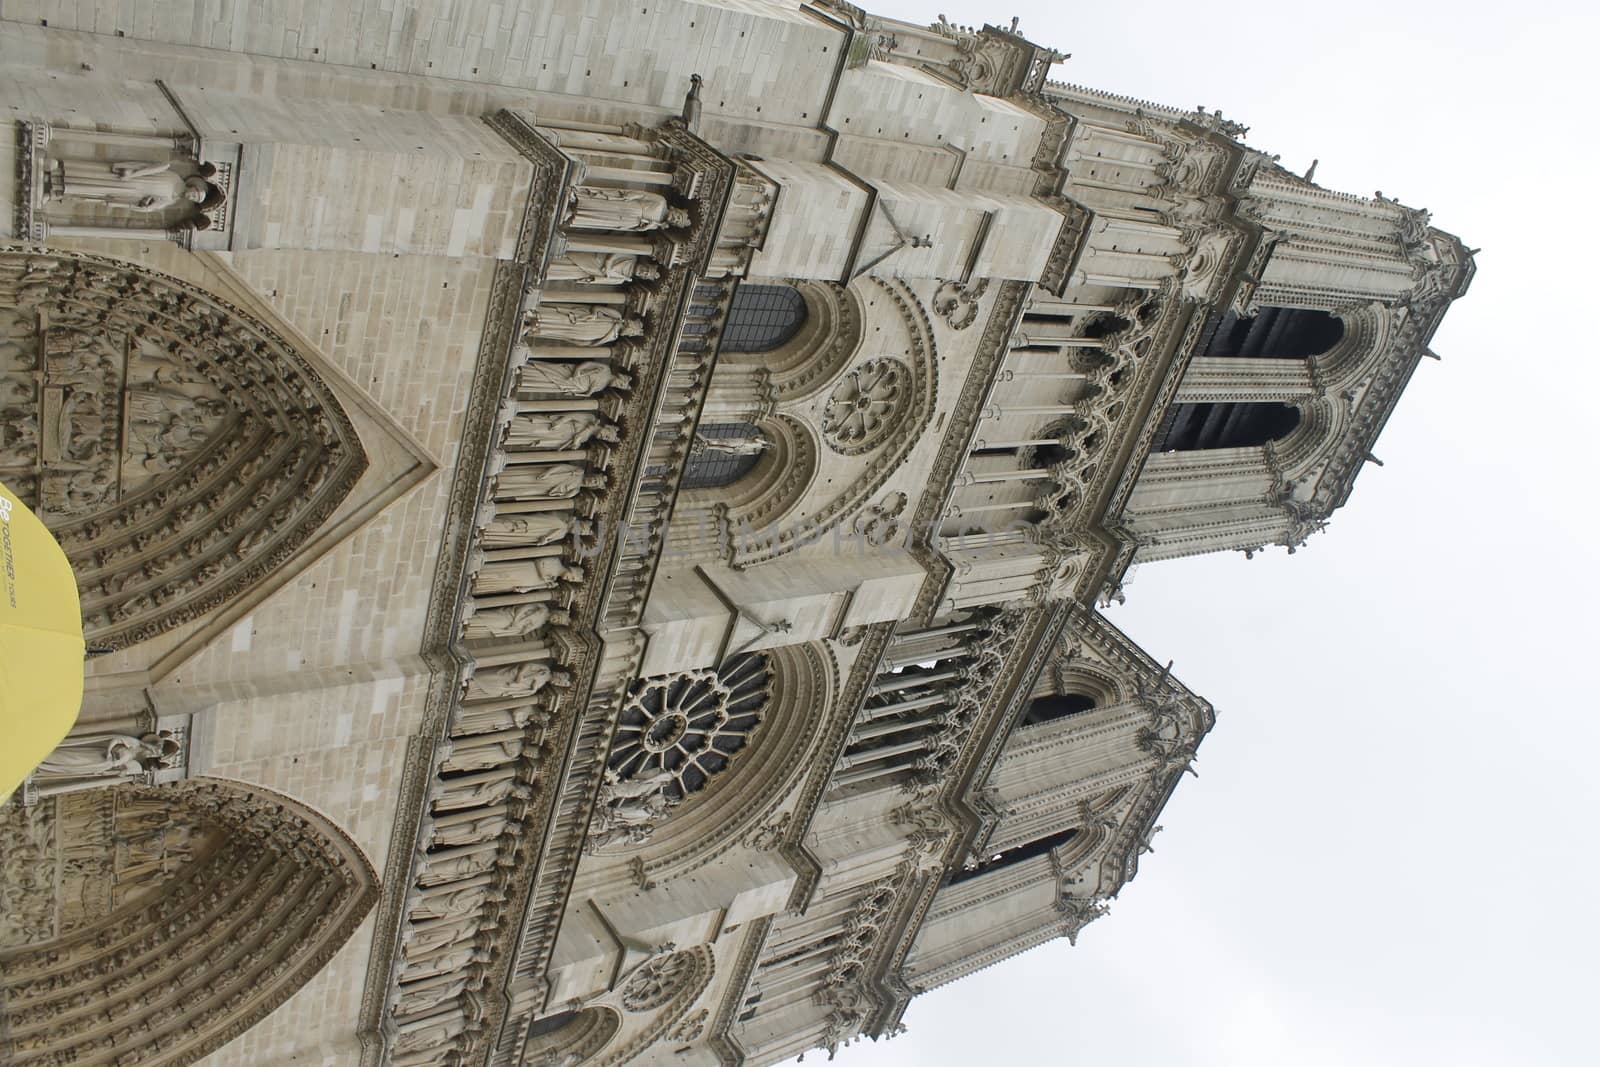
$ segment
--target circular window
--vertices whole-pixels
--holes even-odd
[[[889,437],[907,409],[911,382],[911,370],[902,362],[891,357],[870,360],[848,373],[828,397],[822,415],[822,432],[830,447],[844,454],[856,454],[877,446]]]
[[[664,780],[660,792],[672,803],[702,789],[713,775],[725,770],[734,754],[745,747],[771,697],[774,673],[769,656],[761,652],[737,656],[720,670],[695,670],[642,679],[635,683],[619,718],[619,727],[607,766],[620,781]]]

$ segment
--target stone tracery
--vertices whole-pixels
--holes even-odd
[[[772,696],[774,673],[769,657],[758,653],[739,656],[719,670],[698,670],[642,680],[635,685],[622,712],[608,765],[619,781],[656,780],[657,789],[675,803],[704,788],[748,742]]]
[[[909,414],[906,403],[910,389],[911,371],[900,360],[884,357],[870,360],[848,373],[830,395],[823,410],[821,425],[825,441],[836,451],[849,455],[867,451],[884,441]]]

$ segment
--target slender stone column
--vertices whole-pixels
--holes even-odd
[[[859,722],[866,723],[903,712],[944,705],[947,701],[943,694],[933,694],[929,696],[912,698],[877,707],[862,708],[859,718]],[[857,732],[851,736],[860,736]]]
[[[522,346],[529,357],[537,359],[558,359],[608,361],[615,361],[623,351],[614,345],[596,346],[570,345],[540,342]],[[564,298],[566,294],[559,294]]]
[[[907,674],[890,676],[888,681],[874,685],[868,690],[868,695],[880,695],[905,689],[959,678],[959,671],[943,671],[934,673],[913,675]]]
[[[922,739],[889,745],[859,753],[843,755],[838,762],[842,771],[872,763],[879,763],[892,758],[923,750],[926,746]]]
[[[869,725],[858,725],[852,732],[851,737],[852,743],[878,737],[891,736],[895,734],[912,730],[921,730],[937,724],[937,713],[929,713],[908,719],[878,720]]]
[[[638,156],[647,159],[654,159],[654,146],[649,142],[615,133],[583,129],[545,127],[546,131],[552,134],[561,148],[582,151],[599,151]]]
[[[650,240],[644,237],[611,235],[588,231],[574,231],[564,235],[564,243],[569,251],[635,254],[647,257],[651,256],[655,248]]]
[[[583,179],[586,183],[595,182],[622,184],[637,184],[661,186],[670,186],[675,178],[670,171],[650,169],[651,170],[601,165],[587,165],[584,171]]]
[[[985,473],[962,472],[955,484],[959,486],[983,485],[1046,480],[1053,478],[1053,472],[1047,469],[1039,468],[1019,469],[1015,470]]]
[[[551,647],[547,642],[526,642],[514,648],[496,652],[474,655],[473,663],[480,668],[535,661],[550,660]],[[528,698],[513,699],[513,707],[528,703]]]
[[[515,403],[517,412],[522,413],[574,411],[598,411],[600,405],[597,399],[589,398],[573,398],[557,400],[524,400],[519,398]]]

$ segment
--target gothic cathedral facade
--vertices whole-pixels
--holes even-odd
[[[1329,191],[1246,145],[1235,122],[1050,80],[1060,55],[1006,27],[901,23],[836,0],[357,0],[126,4],[9,0],[0,14],[0,99],[9,104],[0,199],[0,479],[44,516],[75,564],[91,654],[80,724],[0,812],[0,1034],[16,1067],[327,1064],[354,1067],[763,1064],[895,1029],[913,996],[1085,927],[1135,874],[1155,822],[1213,724],[1213,710],[1096,612],[1136,563],[1304,542],[1341,505],[1446,309],[1472,279],[1472,252],[1402,203]]]

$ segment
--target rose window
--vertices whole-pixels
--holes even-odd
[[[774,674],[768,655],[755,653],[737,656],[720,670],[694,670],[637,680],[622,711],[608,764],[619,779],[640,781],[660,777],[668,779],[660,791],[674,802],[702,789],[712,776],[725,770],[733,756],[746,745],[770,699]]]
[[[690,952],[674,952],[647,960],[634,971],[623,987],[621,996],[623,1007],[631,1013],[653,1010],[665,1004],[693,981],[699,969],[694,954]]]
[[[870,360],[849,373],[835,388],[826,403],[822,416],[822,431],[831,447],[845,454],[862,452],[879,444],[889,436],[905,409],[910,390],[911,373],[907,365],[891,357]]]

